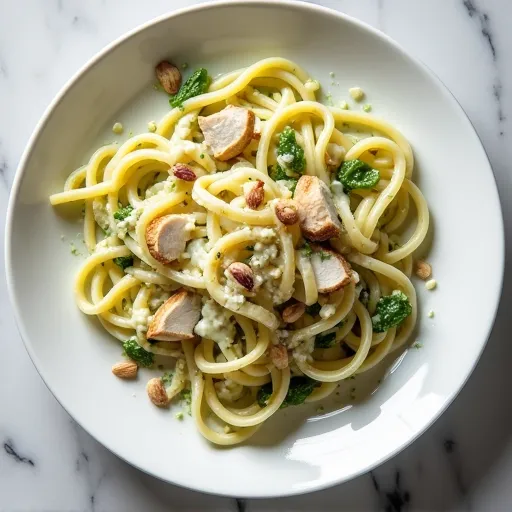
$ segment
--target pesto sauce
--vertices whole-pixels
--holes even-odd
[[[194,72],[180,88],[177,94],[176,94],[170,98],[169,102],[172,107],[176,107],[183,108],[183,103],[190,98],[206,93],[210,83],[210,78],[206,69],[204,68],[200,68]]]
[[[373,332],[384,332],[393,327],[400,325],[412,312],[412,307],[407,296],[402,292],[396,289],[391,295],[382,297],[379,300],[377,304],[374,316],[372,316]]]
[[[338,179],[343,185],[346,192],[348,192],[354,189],[364,189],[373,188],[380,180],[380,174],[378,170],[374,169],[366,163],[357,159],[344,161],[337,173]]]

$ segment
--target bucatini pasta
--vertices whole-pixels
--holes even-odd
[[[62,191],[49,198],[53,205],[77,201],[85,202],[84,241],[90,254],[77,272],[74,285],[77,306],[87,315],[96,315],[107,331],[123,343],[130,365],[116,364],[113,370],[119,377],[134,377],[137,373],[133,363],[154,368],[155,376],[146,386],[152,402],[161,407],[187,392],[191,397],[191,412],[200,433],[214,444],[229,445],[243,442],[284,406],[320,400],[332,393],[340,381],[368,370],[409,340],[417,318],[416,294],[411,282],[412,254],[428,233],[429,213],[424,197],[412,180],[414,157],[407,141],[393,126],[369,114],[323,105],[315,99],[319,84],[295,63],[281,58],[269,58],[211,81],[205,69],[197,70],[180,88],[181,74],[171,63],[160,63],[156,73],[170,96],[172,110],[146,133],[133,136],[119,147],[113,143],[97,150],[86,165],[71,173]],[[171,362],[172,371],[162,376],[154,365],[155,354]],[[411,215],[416,223],[411,235],[404,238],[402,228]]]

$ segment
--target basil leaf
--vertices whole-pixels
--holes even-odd
[[[355,159],[346,161],[342,164],[338,170],[338,180],[343,184],[345,191],[349,192],[354,189],[366,189],[374,187],[380,181],[380,174],[378,170],[374,169],[363,161]]]
[[[182,108],[185,101],[191,98],[205,93],[209,87],[210,79],[207,70],[204,68],[200,68],[194,72],[180,88],[176,95],[172,96],[169,101],[172,107],[178,107]]]
[[[392,327],[400,325],[412,312],[412,307],[407,296],[402,292],[396,289],[391,295],[382,297],[379,300],[377,304],[375,313],[372,317],[373,331],[376,332],[384,332]]]

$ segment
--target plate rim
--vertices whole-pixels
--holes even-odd
[[[463,389],[478,363],[487,344],[495,324],[503,288],[505,265],[505,236],[503,210],[494,171],[486,149],[471,120],[453,93],[432,69],[419,59],[407,51],[391,37],[363,21],[339,11],[320,5],[297,0],[218,0],[206,3],[204,2],[165,13],[147,21],[124,33],[105,46],[84,63],[64,84],[45,109],[28,140],[17,167],[11,187],[6,215],[4,246],[5,271],[8,295],[13,310],[16,326],[28,354],[45,385],[66,413],[84,429],[89,435],[113,454],[137,469],[164,482],[195,491],[226,497],[255,498],[273,498],[299,495],[322,490],[350,481],[376,468],[407,448],[434,424],[448,408]],[[409,437],[384,456],[373,462],[366,468],[353,473],[347,477],[330,478],[306,488],[289,488],[282,492],[252,492],[241,495],[208,489],[194,482],[186,483],[171,481],[147,468],[143,468],[106,444],[75,419],[46,380],[44,371],[25,330],[20,308],[16,300],[12,261],[14,257],[11,242],[15,205],[20,192],[22,178],[38,140],[52,116],[53,112],[74,85],[87,73],[90,68],[103,59],[113,50],[132,37],[150,27],[195,11],[215,9],[219,7],[246,7],[251,5],[259,7],[268,7],[283,6],[302,11],[321,13],[355,25],[377,37],[427,74],[442,92],[446,94],[460,116],[465,119],[476,138],[488,164],[490,175],[493,184],[494,200],[498,207],[496,225],[501,236],[497,236],[497,244],[500,272],[497,291],[492,309],[493,314],[486,331],[486,335],[471,365],[467,369],[461,382],[451,390],[444,404]]]

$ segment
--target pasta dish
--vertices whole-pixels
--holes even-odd
[[[165,60],[155,68],[161,86],[170,96],[171,110],[157,123],[150,123],[147,133],[131,136],[122,144],[109,144],[96,151],[87,163],[70,174],[62,191],[49,197],[52,205],[80,201],[84,203],[83,237],[89,254],[78,269],[73,288],[80,311],[96,317],[108,333],[122,342],[126,358],[112,367],[119,378],[135,378],[140,367],[149,367],[154,374],[147,384],[149,399],[159,408],[186,399],[199,433],[217,445],[234,445],[247,439],[283,407],[321,401],[335,391],[340,382],[369,370],[410,340],[417,318],[416,293],[410,279],[413,269],[413,254],[426,236],[430,218],[425,198],[412,180],[414,161],[409,143],[397,129],[365,111],[324,105],[315,98],[320,85],[295,63],[282,58],[269,58],[211,80],[206,69],[198,69],[182,82],[180,69]],[[428,264],[419,261],[418,269],[430,277]],[[350,90],[357,101],[364,92]]]

